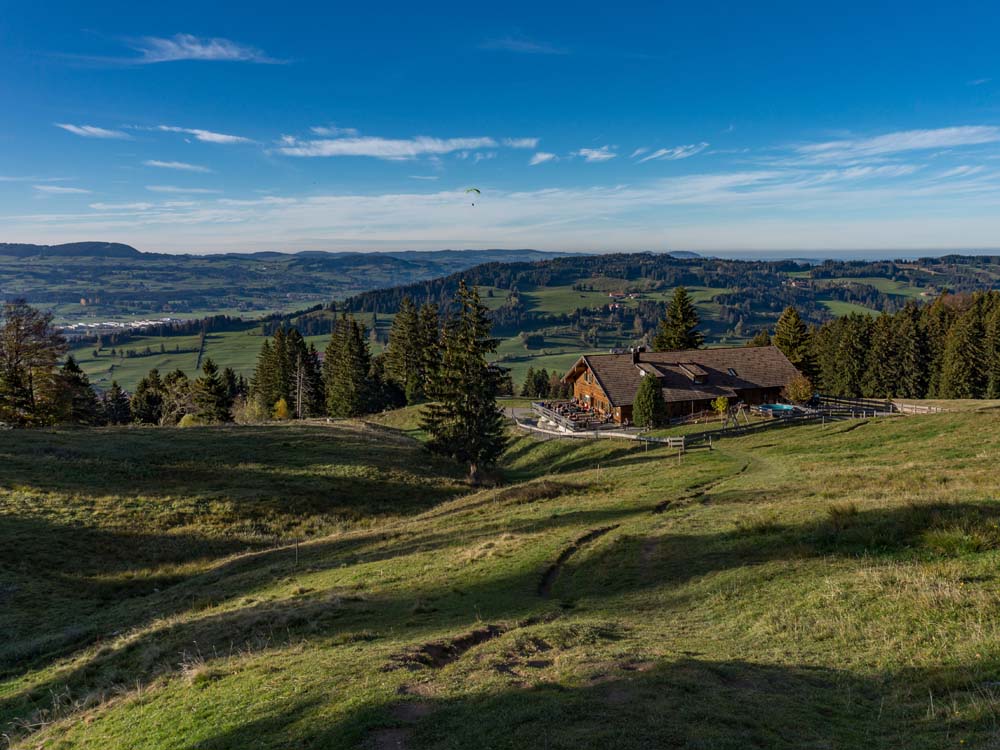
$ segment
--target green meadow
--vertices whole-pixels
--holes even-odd
[[[1000,478],[1000,421],[995,407],[939,414],[792,427],[729,440],[684,455],[613,441],[540,441],[516,433],[490,487],[463,485],[461,468],[429,456],[414,435],[414,410],[385,415],[381,424],[346,421],[249,427],[60,429],[0,433],[0,730],[15,748],[567,748],[988,748],[996,742],[1000,660]]]

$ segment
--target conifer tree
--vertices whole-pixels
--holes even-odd
[[[68,356],[60,371],[58,382],[58,396],[62,403],[57,412],[56,421],[82,425],[97,425],[103,421],[103,412],[98,398],[86,375],[79,366],[73,356]]]
[[[892,398],[899,395],[901,384],[901,369],[896,325],[893,317],[884,313],[876,319],[871,329],[871,341],[867,356],[868,363],[862,386],[862,393],[865,397],[876,398]]]
[[[917,399],[925,397],[927,385],[927,361],[926,342],[921,324],[919,307],[911,301],[895,317],[895,328],[899,373],[899,387],[896,395],[903,398]]]
[[[667,309],[666,317],[661,321],[657,332],[653,340],[653,346],[656,351],[671,351],[700,348],[704,341],[704,336],[698,329],[700,321],[692,299],[683,286],[678,286],[675,290]]]
[[[475,288],[469,289],[462,280],[457,293],[458,314],[446,325],[442,342],[441,363],[433,379],[430,396],[435,400],[426,407],[422,425],[429,435],[428,448],[468,465],[472,483],[478,482],[480,469],[493,465],[504,451],[507,443],[502,412],[496,403],[500,370],[488,364],[486,356],[496,350],[497,340],[491,336],[491,322]]]
[[[987,381],[987,398],[994,399],[1000,399],[1000,295],[994,294],[991,308],[986,316],[984,327],[985,331],[985,339],[984,346],[986,359]]]
[[[429,382],[439,364],[441,344],[440,317],[438,307],[429,301],[420,308],[418,324],[419,332],[420,378],[420,397],[426,396]]]
[[[195,408],[194,414],[200,422],[214,423],[231,421],[232,401],[229,397],[227,387],[217,366],[211,358],[206,358],[202,367],[202,375],[196,379],[192,389],[192,396]]]
[[[104,395],[102,401],[102,408],[104,416],[104,422],[111,425],[121,425],[130,423],[132,419],[129,397],[119,385],[117,381],[113,381],[111,387]]]
[[[408,403],[416,403],[423,396],[423,356],[421,350],[422,339],[419,315],[409,296],[404,296],[390,328],[389,341],[385,351],[386,356],[385,367],[387,375],[406,392]]]
[[[533,398],[537,396],[535,389],[535,372],[533,367],[529,366],[528,370],[526,371],[524,380],[522,386],[520,395],[529,398]]]
[[[942,377],[945,353],[949,332],[958,315],[953,298],[947,295],[942,295],[922,311],[923,328],[926,345],[927,377],[927,398],[942,397]]]
[[[772,343],[781,350],[793,365],[809,378],[813,378],[816,373],[816,365],[813,353],[813,345],[809,330],[796,309],[790,305],[782,313],[777,322]]]
[[[157,369],[153,369],[143,378],[138,383],[130,401],[130,408],[133,421],[138,424],[160,424],[163,414],[164,386]]]
[[[772,344],[771,338],[767,329],[762,329],[754,335],[754,337],[745,345],[749,347],[762,347],[771,346]]]
[[[326,351],[324,359],[324,388],[326,396],[327,414],[332,417],[355,417],[370,412],[373,394],[370,382],[371,359],[364,333],[364,327],[351,317],[345,315],[339,321]]]
[[[986,363],[986,354],[984,346],[984,331],[978,305],[974,305],[961,315],[949,331],[942,364],[940,392],[944,398],[965,399],[981,398],[985,393],[987,384]]]
[[[659,380],[653,376],[648,375],[642,378],[633,403],[633,421],[636,426],[647,428],[654,428],[663,424],[666,420],[666,405]]]

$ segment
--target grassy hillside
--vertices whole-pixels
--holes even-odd
[[[0,433],[0,598],[0,630],[0,719],[19,747],[74,748],[635,748],[900,748],[986,747],[995,739],[1000,665],[1000,521],[997,412],[989,410],[792,428],[734,440],[683,457],[615,442],[538,441],[517,436],[505,459],[506,486],[462,495],[456,472],[392,429],[348,423],[190,430],[150,429]]]

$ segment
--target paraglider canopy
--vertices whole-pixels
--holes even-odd
[[[481,191],[478,188],[472,187],[471,188],[467,188],[465,191],[466,194],[470,193],[474,193],[476,195],[481,195]],[[474,202],[470,205],[475,206],[475,202]]]

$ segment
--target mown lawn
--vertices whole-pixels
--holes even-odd
[[[463,494],[453,469],[389,428],[343,424],[184,431],[163,429],[1,433],[3,631],[16,633],[4,647],[0,713],[19,746],[55,748],[525,748],[903,748],[988,747],[997,740],[1000,598],[999,420],[989,411],[803,426],[723,442],[683,456],[621,443],[514,439],[504,462],[505,485]],[[271,542],[257,547],[240,520],[260,502]],[[301,532],[293,521],[304,513],[318,518],[313,540],[281,545]],[[175,537],[176,557],[157,558],[152,537]],[[158,579],[154,587],[114,588],[131,573]],[[339,509],[326,520],[324,486]],[[115,469],[115,455],[132,456],[128,469]],[[148,477],[141,467],[158,454]]]

